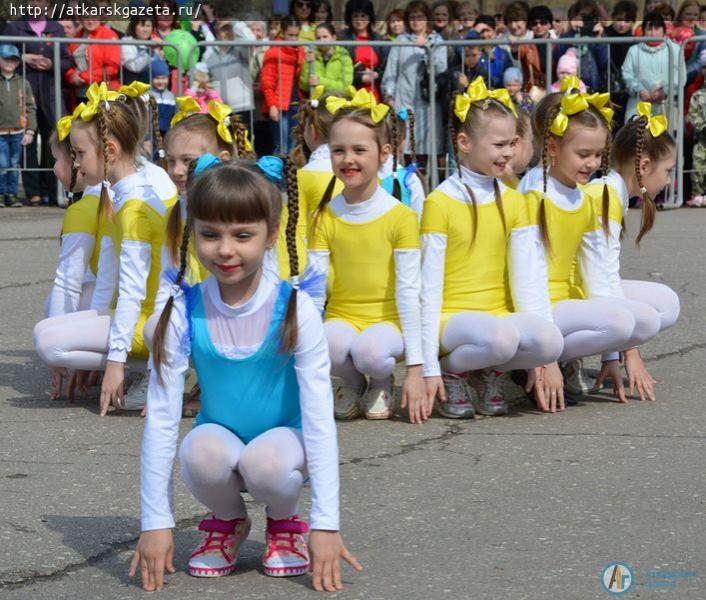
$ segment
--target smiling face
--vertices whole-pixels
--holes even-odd
[[[370,24],[370,18],[368,14],[363,12],[353,12],[351,16],[351,22],[353,30],[357,33],[362,34],[366,32]]]
[[[653,161],[648,158],[643,158],[640,165],[642,175],[643,183],[650,197],[654,198],[666,187],[671,184],[672,178],[672,172],[675,167],[676,161],[676,149],[674,148],[667,154],[658,160]]]
[[[682,21],[677,25],[688,27],[694,27],[698,22],[700,14],[700,8],[697,4],[686,6],[682,11],[680,16]]]
[[[137,39],[145,40],[149,40],[151,36],[153,27],[151,21],[141,21],[135,25],[135,32]]]
[[[194,132],[186,131],[176,131],[169,138],[166,149],[167,169],[168,175],[177,187],[180,195],[185,193],[188,172],[190,164],[204,154],[211,153],[216,155],[220,152],[215,139],[211,140],[205,136]]]
[[[532,31],[535,38],[543,38],[547,36],[551,28],[552,24],[549,20],[539,18],[534,20],[531,24]]]
[[[516,124],[513,116],[493,111],[489,114],[481,113],[474,131],[466,132],[464,128],[458,137],[458,147],[461,154],[461,163],[470,170],[483,175],[501,177],[505,172],[506,166],[515,154]]]
[[[587,184],[594,172],[600,167],[608,133],[605,127],[589,127],[576,123],[570,123],[568,128],[563,137],[559,138],[552,136],[548,142],[548,153],[554,166],[551,170],[552,176],[566,186],[573,187],[577,184]]]
[[[416,35],[425,34],[427,30],[428,22],[427,17],[424,12],[414,10],[409,15],[409,23],[410,31]]]
[[[76,121],[71,128],[70,136],[71,144],[75,152],[79,175],[84,179],[86,185],[96,185],[104,179],[102,153],[96,140],[92,135],[96,131],[90,131],[91,124],[86,125]]]
[[[433,9],[433,16],[434,26],[436,30],[441,30],[448,26],[450,18],[449,10],[447,5],[442,4]]]
[[[223,296],[227,296],[223,288],[240,287],[257,275],[262,267],[266,250],[274,246],[278,231],[269,232],[266,220],[250,223],[229,222],[225,223],[194,219],[194,236],[196,251],[199,259],[204,266],[217,280]]]
[[[508,23],[508,29],[513,36],[519,37],[524,36],[527,31],[527,21],[523,20],[513,20]]]
[[[345,118],[334,123],[331,128],[330,133],[331,160],[334,173],[343,183],[346,188],[359,190],[377,183],[377,175],[378,171],[386,159],[391,149],[389,144],[379,145],[376,131],[352,118]]]

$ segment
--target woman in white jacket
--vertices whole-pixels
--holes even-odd
[[[136,80],[147,84],[151,84],[150,64],[152,59],[152,47],[145,45],[121,45],[121,82],[130,83]],[[150,40],[152,35],[153,25],[152,20],[143,20],[138,18],[132,20],[128,26],[124,40]]]

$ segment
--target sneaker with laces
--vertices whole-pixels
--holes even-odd
[[[309,530],[305,521],[301,520],[296,514],[288,519],[277,520],[267,517],[266,538],[265,542],[266,548],[263,564],[264,573],[269,576],[282,577],[303,575],[308,571],[310,563],[307,544],[304,535]]]
[[[344,385],[337,386],[334,390],[334,417],[338,420],[351,420],[356,418],[359,414],[359,403],[367,385],[365,381],[358,389],[351,388]]]
[[[227,521],[214,517],[202,520],[198,528],[205,533],[204,538],[190,556],[188,563],[188,574],[197,577],[219,577],[227,575],[232,572],[235,567],[238,549],[249,534],[251,523],[249,517]]]
[[[392,381],[390,385],[385,387],[370,387],[360,401],[361,410],[364,414],[365,418],[371,420],[382,420],[392,418],[394,411],[394,397],[392,389]]]
[[[471,419],[475,417],[474,401],[478,399],[475,391],[467,383],[464,375],[459,375],[445,372],[441,374],[446,396],[446,402],[437,401],[437,410],[442,417],[458,419]]]
[[[478,412],[484,415],[491,416],[507,415],[509,411],[508,406],[504,398],[503,385],[506,377],[505,373],[492,369],[484,369],[476,380],[475,386],[479,397],[478,404]]]
[[[122,409],[126,411],[136,411],[141,410],[146,406],[147,394],[149,383],[149,372],[142,373],[138,372],[129,374],[126,380],[124,396]]]
[[[12,207],[23,207],[23,204],[15,194],[7,194],[5,200],[6,205]]]
[[[561,368],[564,380],[564,389],[565,395],[569,395],[575,397],[579,397],[588,394],[591,387],[587,379],[584,369],[582,359],[573,359],[562,364]]]

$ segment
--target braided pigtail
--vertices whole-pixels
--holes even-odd
[[[606,240],[608,240],[610,235],[610,217],[609,213],[610,209],[610,196],[607,183],[604,182],[602,190],[602,229]],[[607,176],[610,170],[611,160],[611,139],[609,134],[606,139],[606,144],[602,153],[600,170],[604,178]]]
[[[186,273],[187,265],[187,253],[190,236],[191,224],[190,220],[187,216],[187,222],[183,232],[179,252],[179,269],[174,287],[166,303],[154,331],[152,352],[153,364],[161,384],[162,381],[161,366],[165,359],[165,346],[166,334],[178,286],[183,282]],[[174,210],[178,211],[178,206],[175,205]]]
[[[494,190],[495,200],[496,204],[503,227],[504,232],[507,234],[507,227],[506,222],[500,189],[498,179],[494,178],[493,182],[494,186]]]
[[[157,162],[158,165],[165,170],[167,169],[167,165],[163,139],[159,127],[159,115],[158,106],[155,98],[151,95],[149,95],[149,102],[152,121],[152,134],[157,150],[158,157]]]
[[[335,175],[333,175],[330,180],[318,205],[315,212],[315,216],[313,222],[312,228],[315,228],[325,209],[332,199],[337,179]]]
[[[71,172],[69,188],[68,193],[68,202],[67,206],[71,206],[75,202],[74,197],[74,190],[76,185],[78,174],[78,165],[76,159],[76,153],[73,147],[74,146],[70,146],[71,168]]]
[[[408,117],[409,139],[410,159],[412,163],[417,163],[417,154],[416,139],[415,128],[416,118],[413,110],[408,109]]]
[[[390,142],[392,150],[393,165],[392,169],[393,185],[393,196],[400,202],[402,198],[402,194],[401,185],[398,179],[397,171],[398,167],[398,129],[399,119],[396,111],[393,110],[389,112],[389,125],[388,129],[390,134]]]
[[[313,114],[313,110],[310,106],[310,102],[301,102],[296,118],[297,123],[292,129],[292,135],[296,142],[295,146],[290,154],[290,158],[294,161],[298,168],[303,168],[307,163],[309,158],[307,145],[304,136],[304,130]]]
[[[541,240],[547,251],[551,250],[551,245],[549,237],[546,216],[545,200],[547,193],[548,176],[549,166],[548,145],[550,137],[550,130],[551,124],[561,110],[561,106],[557,104],[551,111],[546,121],[542,134],[541,158],[543,173],[543,183],[542,194],[539,205],[538,222]]]
[[[645,139],[648,129],[649,121],[647,117],[641,116],[638,120],[636,135],[635,168],[635,174],[639,186],[642,201],[641,212],[641,223],[639,232],[636,239],[636,243],[639,247],[642,238],[653,228],[656,214],[656,206],[654,201],[649,194],[644,184],[640,165],[644,151]]]
[[[107,117],[103,102],[98,104],[97,115],[97,122],[102,149],[103,167],[103,180],[101,184],[100,199],[98,210],[97,219],[100,223],[101,218],[105,217],[111,222],[114,216],[114,211],[108,191],[107,183],[109,159],[108,154],[108,136]]]
[[[460,153],[458,145],[458,137],[460,132],[454,114],[454,101],[452,100],[449,123],[452,139],[453,152],[456,159],[459,182],[463,184],[471,199],[472,226],[470,246],[474,245],[478,224],[478,210],[475,195],[472,189],[468,185],[463,182],[462,168],[460,157]]]
[[[290,274],[290,282],[293,288],[290,295],[282,328],[282,339],[281,350],[290,354],[294,352],[298,339],[297,298],[299,286],[299,271],[296,232],[299,215],[299,206],[297,172],[297,167],[293,160],[285,158],[285,172],[287,196],[288,216],[286,228],[286,244],[289,258]]]

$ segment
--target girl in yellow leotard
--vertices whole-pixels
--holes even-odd
[[[388,143],[385,122],[390,107],[379,103],[365,90],[359,90],[351,100],[328,98],[326,107],[335,115],[330,133],[333,172],[344,184],[343,192],[332,199],[329,194],[324,197],[311,225],[309,243],[309,260],[320,272],[328,273],[330,264],[335,272],[335,280],[328,296],[325,324],[332,362],[332,372],[343,379],[343,385],[335,390],[335,415],[339,418],[352,418],[361,412],[369,419],[389,418],[393,414],[392,375],[396,362],[404,353],[407,369],[401,402],[417,406],[423,396],[419,295],[420,267],[419,235],[416,214],[382,189],[378,182],[378,171],[392,149]]]

